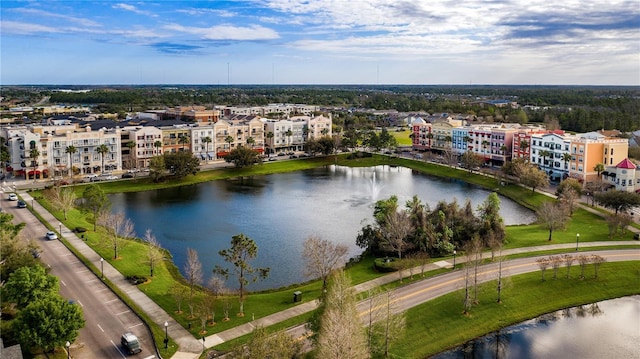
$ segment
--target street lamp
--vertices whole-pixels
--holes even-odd
[[[456,253],[457,253],[455,249],[453,252],[453,269],[455,269],[456,261]]]
[[[165,330],[165,340],[164,338],[165,349],[169,348],[168,347],[168,325],[169,325],[167,321],[166,320],[164,324]]]
[[[59,233],[61,237],[62,235],[62,224],[63,223],[59,222]]]
[[[69,341],[68,340],[65,344],[65,345],[67,352],[67,358],[70,359],[70,345],[71,345]]]
[[[100,260],[101,266],[101,279],[104,279],[104,260],[101,256]]]
[[[580,234],[578,232],[576,235],[576,251],[578,251],[578,247]]]

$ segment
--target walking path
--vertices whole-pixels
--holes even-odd
[[[146,313],[156,325],[163,327],[167,322],[170,336],[179,346],[179,351],[172,356],[173,359],[195,359],[200,357],[204,347],[209,348],[250,333],[258,326],[266,327],[315,310],[319,304],[318,300],[313,300],[230,329],[205,337],[203,342],[195,337],[178,323],[173,318],[135,286],[130,284],[121,273],[105,261],[104,266],[104,276],[120,290],[126,294],[138,307]],[[72,231],[65,227],[49,212],[32,198],[28,192],[20,190],[20,196],[28,203],[33,204],[33,210],[39,214],[52,228],[61,229],[61,235],[89,261],[100,267],[101,257]],[[357,285],[353,288],[358,293],[399,280],[399,273],[392,273]],[[507,255],[520,253],[574,248],[574,244],[554,244],[548,245],[503,250],[502,254]],[[634,241],[608,241],[606,242],[589,242],[579,243],[580,247],[612,246],[639,245]],[[448,261],[440,261],[426,265],[423,271],[428,271],[443,268],[450,268],[454,265]],[[588,206],[580,204],[583,209],[602,216],[603,214]],[[12,187],[2,184],[9,189],[16,190],[18,186],[14,183]],[[409,276],[409,269],[402,272],[403,278]],[[420,273],[421,267],[416,267],[412,273]],[[632,232],[639,233],[637,229],[629,227]],[[540,191],[540,193],[555,197],[547,192]],[[483,257],[488,257],[491,253],[484,253]],[[460,258],[458,263],[463,263],[464,259]]]

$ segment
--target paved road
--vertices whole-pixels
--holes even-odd
[[[16,209],[16,202],[6,200],[6,194],[1,194],[3,210],[14,215],[14,220],[17,224],[23,221],[26,225],[21,234],[25,240],[29,240],[38,245],[42,251],[40,259],[50,268],[50,273],[60,279],[60,291],[62,296],[75,302],[82,307],[84,317],[86,324],[76,341],[71,346],[71,355],[74,359],[93,358],[127,358],[119,343],[121,335],[125,332],[130,331],[140,338],[143,351],[132,358],[154,358],[155,349],[149,331],[142,321],[95,275],[70,251],[58,240],[48,241],[44,236],[47,230],[28,209]],[[63,235],[68,231],[63,228]]]

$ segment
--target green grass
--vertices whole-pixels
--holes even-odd
[[[481,285],[479,292],[479,304],[471,308],[470,315],[463,315],[462,298],[462,291],[451,293],[410,309],[406,313],[406,332],[400,341],[394,344],[391,351],[396,357],[407,358],[420,358],[432,355],[498,329],[553,311],[588,303],[640,293],[640,263],[635,262],[604,263],[599,270],[599,278],[594,280],[592,266],[588,266],[585,272],[586,279],[578,279],[579,270],[575,267],[569,280],[563,274],[553,281],[548,274],[544,283],[539,272],[520,275],[509,278],[502,294],[502,303],[496,303],[495,281]]]
[[[184,179],[157,184],[144,179],[132,181],[120,181],[98,184],[108,193],[149,190],[192,184],[221,179],[281,172],[295,171],[333,164],[357,167],[367,167],[385,164],[403,166],[452,181],[463,181],[494,190],[529,208],[534,208],[550,198],[515,185],[501,186],[496,179],[445,166],[389,156],[375,156],[348,160],[344,154],[336,157],[330,156],[301,160],[272,162],[244,169],[229,168],[202,172]],[[577,210],[565,230],[554,232],[552,242],[547,241],[548,232],[537,225],[507,226],[506,248],[524,247],[560,243],[575,243],[575,233],[581,233],[580,242],[607,240],[608,233],[606,225],[600,217],[584,210]],[[75,210],[68,212],[68,219],[64,220],[61,212],[49,206],[47,202],[39,198],[39,193],[35,190],[32,195],[68,228],[83,227],[88,229],[84,236],[90,246],[125,276],[132,275],[149,276],[149,267],[145,264],[146,246],[139,241],[131,241],[122,250],[118,259],[113,259],[113,249],[101,244],[102,228],[93,233],[92,215]],[[298,290],[303,291],[303,302],[320,297],[321,284],[318,280],[277,290],[251,294],[245,302],[245,317],[237,317],[238,306],[235,300],[230,311],[230,321],[222,322],[222,309],[216,309],[216,324],[207,328],[206,336],[294,306],[291,293]],[[184,327],[189,329],[195,337],[200,337],[198,320],[190,318],[186,301],[182,306],[182,313],[178,313],[177,304],[169,293],[169,288],[176,283],[185,283],[169,257],[166,262],[155,269],[155,277],[138,287]],[[352,282],[358,284],[386,274],[373,271],[373,258],[366,258],[348,269]],[[162,329],[149,321],[155,337],[159,344],[164,337]],[[286,322],[294,325],[305,320],[306,315]],[[395,281],[385,287],[389,289],[401,285]],[[80,197],[85,186],[75,186]],[[90,264],[90,268],[98,274],[95,264]],[[630,233],[623,239],[631,239]]]
[[[398,131],[392,130],[388,132],[396,139],[398,145],[405,146],[410,146],[412,143],[410,136],[412,132],[411,131],[407,129],[403,129],[402,131]]]

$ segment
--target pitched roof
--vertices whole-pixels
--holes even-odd
[[[636,167],[628,158],[626,158],[618,164],[617,163],[616,168],[633,169],[637,168]]]

